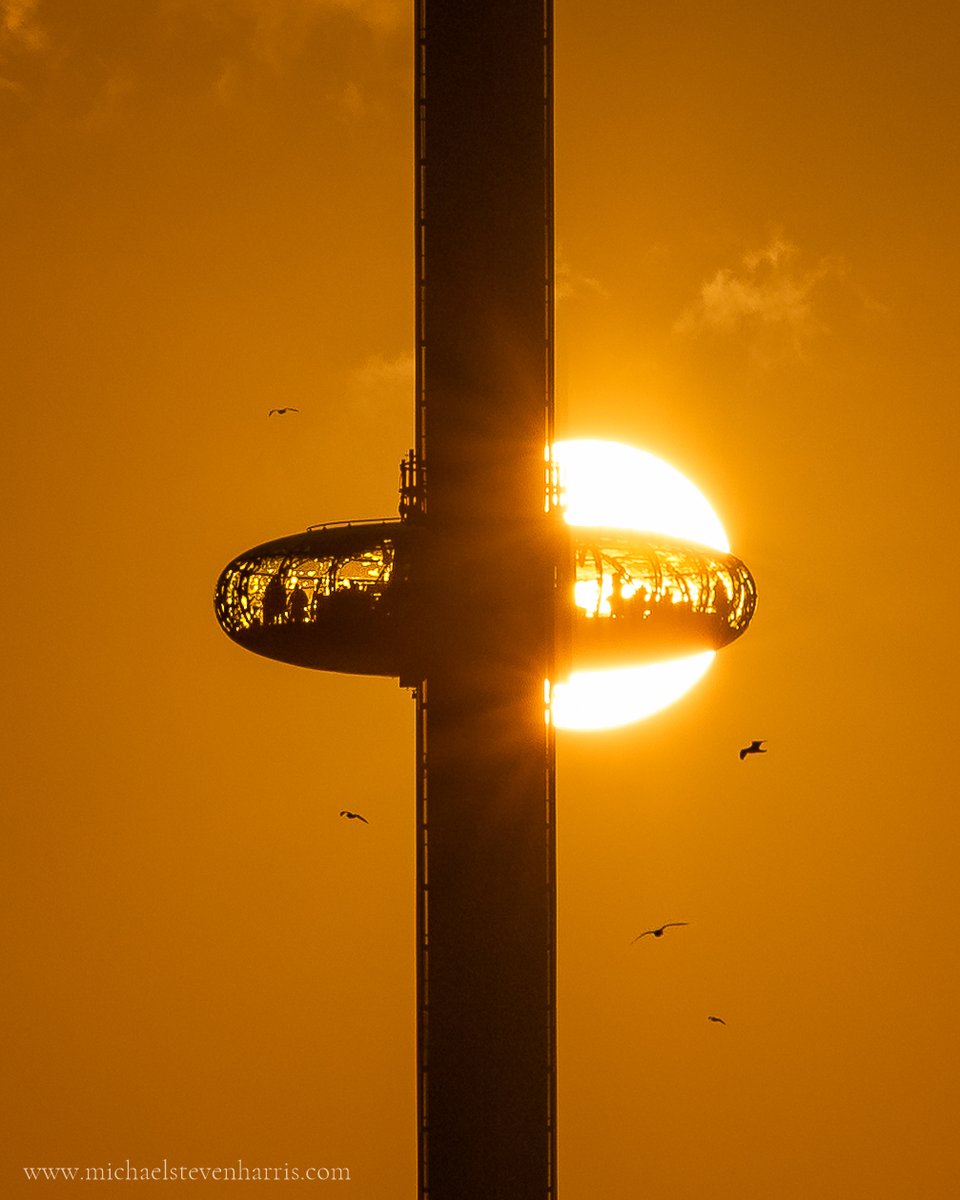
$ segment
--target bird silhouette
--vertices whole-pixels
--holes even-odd
[[[707,1017],[708,1021],[709,1021],[726,1025],[725,1021],[722,1017],[711,1015]]]
[[[749,746],[740,749],[739,753],[739,757],[741,761],[749,754],[758,754],[768,752],[762,747],[764,739],[753,740]]]
[[[366,818],[361,815],[361,814],[345,810],[341,810],[340,815],[350,820],[359,820],[365,823],[369,823]]]
[[[283,415],[289,412],[299,413],[299,409],[292,406],[286,406],[282,407],[269,409],[268,415]]]
[[[632,940],[632,943],[641,938],[650,934],[658,938],[663,936],[665,930],[670,927],[681,926],[686,926],[689,922],[669,922],[659,927],[644,931]]]

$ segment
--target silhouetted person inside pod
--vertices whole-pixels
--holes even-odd
[[[299,581],[290,596],[288,604],[288,611],[290,620],[295,623],[301,623],[305,621],[307,616],[308,599],[305,591]]]
[[[725,585],[718,577],[715,585],[714,604],[714,609],[718,617],[728,623],[731,609],[731,601]]]
[[[263,597],[263,624],[267,626],[283,622],[286,612],[286,594],[281,575],[282,568],[272,576],[265,589]]]

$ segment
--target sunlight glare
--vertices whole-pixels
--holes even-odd
[[[669,706],[691,689],[704,675],[713,661],[715,651],[709,650],[694,655],[646,665],[599,671],[573,672],[568,681],[554,684],[552,709],[554,725],[559,728],[587,731],[613,728],[644,719]]]
[[[676,469],[648,452],[616,442],[586,439],[557,442],[553,454],[559,467],[561,500],[568,525],[630,529],[688,540],[728,552],[730,543],[717,515],[702,493]],[[589,731],[614,728],[644,719],[676,702],[703,677],[713,660],[715,651],[664,661],[600,671],[572,672],[568,680],[553,685],[552,716],[556,728]]]
[[[558,441],[554,446],[554,458],[560,470],[561,498],[567,523],[577,526],[604,526],[664,534],[729,552],[729,540],[717,515],[703,494],[678,470],[649,452],[616,442],[592,439]]]

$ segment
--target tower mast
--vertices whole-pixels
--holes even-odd
[[[544,681],[552,676],[554,562],[543,451],[553,435],[553,223],[552,0],[416,0],[417,517],[429,534],[419,585],[427,665],[417,693],[418,913],[418,1045],[421,1196],[436,1200],[542,1200],[556,1195],[555,978],[555,758],[551,727],[545,722]]]

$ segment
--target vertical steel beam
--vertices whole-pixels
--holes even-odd
[[[424,599],[426,671],[418,693],[418,1027],[421,1196],[436,1200],[542,1200],[555,1197],[555,761],[551,727],[545,722],[544,680],[552,674],[555,556],[548,513],[544,450],[553,435],[552,0],[416,0],[417,442],[421,523],[426,535],[418,592]]]

